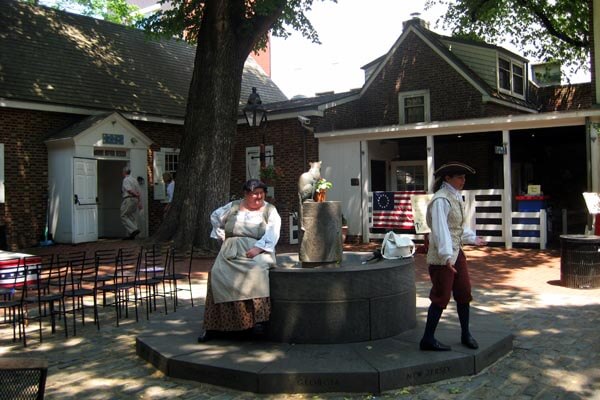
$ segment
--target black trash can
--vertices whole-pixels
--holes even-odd
[[[600,236],[588,235],[561,235],[561,284],[566,287],[573,288],[595,288],[600,287]]]

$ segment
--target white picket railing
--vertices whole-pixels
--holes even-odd
[[[510,246],[514,243],[525,243],[539,246],[540,249],[545,249],[547,242],[547,215],[544,209],[537,212],[510,212],[510,243],[506,239],[505,218],[503,197],[505,192],[501,189],[487,189],[485,190],[471,190],[462,192],[465,200],[465,208],[468,224],[480,236],[489,243],[502,244]],[[369,193],[369,230],[368,239],[382,239],[385,233],[372,233],[373,223],[373,193]],[[407,229],[406,234],[414,240],[422,240],[424,236],[412,233]]]

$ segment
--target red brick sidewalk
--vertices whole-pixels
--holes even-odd
[[[560,252],[555,250],[523,249],[506,249],[498,247],[485,247],[481,248],[466,246],[465,251],[467,256],[472,283],[474,287],[485,288],[501,288],[540,289],[557,287],[560,277]],[[141,246],[143,241],[115,240],[100,240],[96,242],[73,245],[69,244],[58,244],[46,247],[37,247],[20,251],[32,254],[57,254],[85,250],[90,254],[99,249],[107,249],[124,247]],[[194,279],[206,279],[207,273],[211,268],[214,258],[207,257],[194,260],[192,275]],[[429,282],[426,262],[423,254],[415,254],[416,270],[416,281]],[[367,244],[344,244],[344,251],[373,251],[379,247],[379,243],[372,242]],[[298,252],[298,245],[283,244],[277,247],[277,253]]]

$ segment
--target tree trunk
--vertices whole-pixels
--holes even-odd
[[[169,212],[153,238],[160,241],[174,240],[176,247],[187,248],[196,245],[204,249],[215,249],[209,238],[211,227],[209,218],[212,211],[228,201],[230,189],[231,158],[237,123],[237,115],[244,62],[248,54],[240,55],[239,42],[235,36],[235,27],[230,26],[231,22],[229,16],[231,6],[228,1],[208,2],[203,17],[195,59],[195,65],[189,92],[175,191]]]

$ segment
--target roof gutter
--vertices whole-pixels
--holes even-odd
[[[15,100],[9,100],[4,98],[0,98],[0,107],[22,109],[38,111],[62,113],[71,114],[84,115],[88,116],[101,114],[109,112],[118,112],[127,119],[139,121],[164,123],[178,125],[183,125],[185,119],[181,118],[163,117],[159,116],[120,111],[118,110],[104,110],[81,107],[76,107],[43,103],[30,102]]]
[[[435,122],[401,125],[393,125],[370,128],[363,128],[323,132],[316,132],[315,137],[322,141],[372,140],[444,135],[477,133],[506,130],[541,128],[559,126],[569,126],[584,125],[587,118],[600,119],[600,108],[575,111],[542,113],[525,115],[513,115],[461,120]]]

